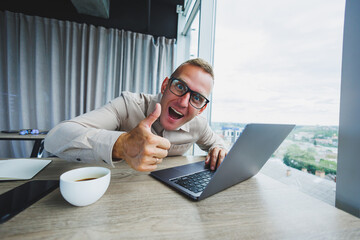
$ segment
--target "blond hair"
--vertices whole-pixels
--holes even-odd
[[[172,73],[171,78],[176,77],[183,66],[188,64],[190,65],[197,66],[204,70],[206,72],[210,74],[213,80],[214,80],[214,74],[212,66],[206,61],[200,58],[194,58],[196,59],[192,59],[188,60],[180,65],[176,70]]]

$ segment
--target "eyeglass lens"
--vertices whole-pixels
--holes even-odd
[[[186,94],[187,92],[191,92],[190,99],[190,104],[196,108],[200,109],[206,105],[208,101],[206,98],[199,93],[192,91],[186,84],[186,83],[178,79],[173,79],[170,85],[170,88],[171,92],[178,96],[182,96]]]

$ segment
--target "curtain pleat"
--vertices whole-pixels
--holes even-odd
[[[162,80],[173,72],[175,60],[175,39],[167,39],[161,36],[155,40],[153,36],[127,31],[94,26],[9,12],[0,12],[0,106],[0,130],[34,128],[49,130],[61,121],[71,118],[99,107],[116,97],[123,91],[158,93]],[[0,157],[26,157],[30,155],[33,143],[21,141],[0,141]]]

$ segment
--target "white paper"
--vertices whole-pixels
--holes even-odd
[[[32,178],[40,171],[49,164],[52,160],[38,159],[13,159],[9,160],[0,160],[0,181],[3,180],[27,180]]]

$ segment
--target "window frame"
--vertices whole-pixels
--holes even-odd
[[[215,31],[216,15],[216,8],[217,0],[208,0],[204,1],[198,0],[188,0],[184,2],[184,9],[178,8],[178,28],[177,39],[176,62],[175,66],[179,66],[182,63],[190,58],[190,40],[191,42],[189,31],[192,24],[199,11],[199,27],[198,48],[198,52],[197,56],[208,62],[213,66],[214,60]],[[208,97],[210,101],[208,106],[202,114],[211,124],[212,94]],[[206,154],[195,144],[192,151],[192,155]]]

